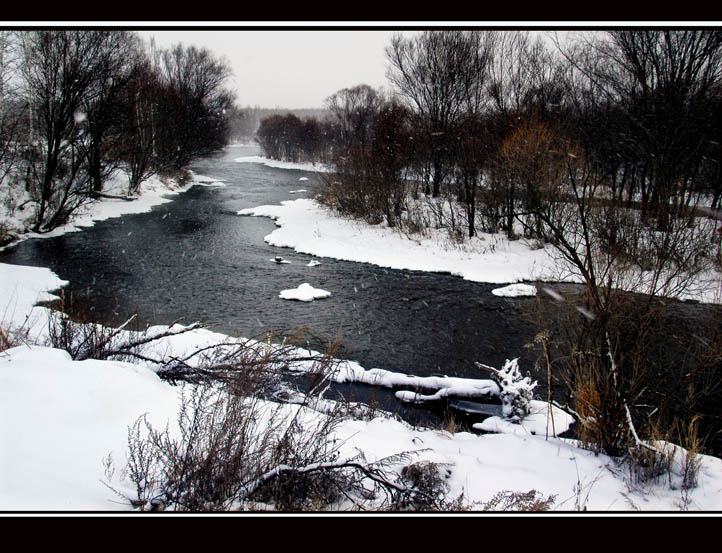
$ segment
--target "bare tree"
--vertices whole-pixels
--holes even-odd
[[[564,164],[563,155],[556,146],[557,134],[545,124],[538,122],[525,122],[515,125],[515,129],[503,142],[496,153],[491,172],[491,184],[501,200],[502,227],[510,238],[514,238],[516,234],[515,226],[517,222],[521,223],[525,237],[543,239],[547,237],[539,213],[549,208],[549,202],[558,199],[563,185],[562,177]]]
[[[332,95],[326,101],[327,105],[337,129],[338,144],[334,144],[332,156],[333,173],[324,177],[324,193],[327,200],[334,204],[345,214],[365,218],[372,222],[380,222],[382,215],[376,204],[377,197],[374,192],[377,187],[371,155],[374,127],[384,100],[381,94],[368,85],[362,84],[351,88],[343,89]]]
[[[166,99],[167,90],[162,87],[159,77],[154,70],[146,53],[139,49],[132,54],[133,64],[127,81],[120,92],[120,122],[121,132],[118,158],[125,164],[129,181],[128,194],[138,194],[141,182],[159,171],[156,142],[157,128],[160,123],[158,114],[159,106]]]
[[[583,440],[612,455],[637,455],[641,446],[640,435],[650,436],[657,430],[641,406],[648,402],[654,404],[666,393],[670,393],[666,380],[685,381],[679,386],[690,393],[690,405],[700,400],[693,391],[705,380],[692,370],[683,377],[678,374],[678,360],[668,346],[681,338],[681,333],[670,328],[670,319],[661,298],[676,298],[693,289],[694,282],[709,264],[714,247],[714,223],[704,218],[674,218],[664,234],[646,225],[639,210],[626,207],[608,195],[608,182],[589,160],[588,154],[571,142],[552,133],[535,131],[519,137],[508,169],[524,179],[526,194],[531,194],[533,201],[527,204],[543,234],[555,247],[560,263],[567,273],[559,275],[560,280],[572,276],[584,284],[584,293],[570,301],[566,310],[567,318],[544,329],[557,338],[554,351],[556,367],[566,377]],[[704,366],[703,358],[712,350],[707,349],[688,361],[690,366]],[[663,420],[673,409],[666,409],[664,413],[660,410],[656,419],[671,428],[670,420]]]
[[[33,127],[38,130],[29,138],[36,157],[29,161],[29,186],[38,204],[37,215],[32,229],[37,232],[51,229],[65,222],[76,209],[89,200],[90,183],[85,168],[89,153],[84,107],[98,96],[98,77],[105,62],[106,46],[112,38],[113,31],[64,30],[60,31],[32,31],[22,35],[24,59],[22,69],[29,102],[33,107]]]
[[[690,193],[696,186],[703,157],[716,137],[714,124],[722,80],[722,32],[710,29],[692,30],[655,30],[614,31],[603,35],[581,35],[562,51],[579,75],[579,104],[590,106],[592,110],[603,110],[611,116],[602,118],[599,127],[612,133],[612,148],[607,158],[615,155],[626,160],[625,169],[626,184],[639,194],[645,215],[655,216],[659,230],[665,230],[681,208],[683,216]]]
[[[209,50],[178,45],[158,53],[157,67],[162,83],[174,95],[174,101],[159,106],[161,121],[157,138],[160,157],[173,169],[180,169],[194,159],[216,152],[226,145],[229,131],[228,123],[234,96],[226,86],[231,71],[226,61],[215,58]]]
[[[495,109],[511,122],[517,117],[527,118],[532,117],[546,121],[548,113],[558,108],[564,91],[559,81],[560,68],[551,51],[540,36],[533,38],[528,31],[499,31],[495,37],[494,57],[491,64],[488,91]]]
[[[426,31],[408,38],[396,34],[386,52],[386,56],[391,65],[386,76],[418,115],[418,125],[423,131],[422,139],[429,145],[429,153],[432,170],[429,192],[436,198],[440,195],[442,182],[449,174],[453,166],[452,146],[454,142],[453,130],[471,102],[475,104],[482,93],[483,75],[487,63],[481,31]]]
[[[18,70],[19,55],[18,38],[17,33],[10,31],[0,31],[0,182],[11,171],[16,162],[20,143],[19,136],[21,121],[25,111],[25,106],[18,100],[15,82],[15,77]]]
[[[367,145],[371,132],[371,127],[376,119],[383,100],[382,96],[373,88],[363,83],[354,87],[343,89],[330,96],[326,101],[327,107],[340,127],[342,147],[347,150],[355,145],[363,149]]]
[[[134,53],[140,46],[138,37],[126,31],[116,31],[109,35],[103,44],[96,61],[96,77],[81,108],[86,121],[85,125],[88,142],[87,172],[91,181],[93,195],[101,194],[106,179],[116,170],[120,161],[119,148],[122,133],[121,118],[121,95],[131,76],[131,69],[135,57]]]

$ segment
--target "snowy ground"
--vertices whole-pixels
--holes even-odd
[[[448,234],[443,230],[428,238],[419,238],[403,234],[394,229],[379,225],[375,226],[335,216],[331,211],[308,198],[284,201],[281,205],[269,205],[241,210],[239,215],[262,216],[274,219],[279,228],[264,238],[266,242],[274,246],[291,248],[302,253],[350,261],[370,263],[388,268],[451,273],[478,282],[504,283],[551,278],[557,273],[549,248],[533,250],[525,240],[507,241],[500,235],[485,235],[467,244],[462,248],[453,246],[449,241]]]
[[[32,306],[64,283],[48,269],[0,265],[0,327],[24,335],[20,345],[0,353],[0,444],[0,510],[60,511],[65,510],[115,511],[132,509],[106,486],[104,460],[111,453],[116,462],[126,457],[128,428],[145,413],[157,428],[175,420],[179,404],[179,388],[164,383],[148,366],[109,361],[72,361],[65,352],[33,344],[43,343],[47,328],[47,309]],[[627,470],[611,458],[581,449],[572,441],[552,436],[548,405],[534,401],[531,415],[519,425],[492,416],[483,423],[484,429],[496,433],[482,435],[416,428],[392,419],[346,420],[335,431],[344,444],[340,454],[351,456],[362,450],[369,462],[402,452],[415,452],[415,460],[436,462],[448,469],[449,498],[461,497],[473,509],[503,490],[526,492],[534,489],[545,496],[556,495],[552,510],[571,511],[581,508],[596,511],[656,510],[677,511],[682,508],[714,512],[722,509],[722,459],[702,455],[698,486],[686,493],[680,488],[683,450],[676,453],[671,474],[643,484],[634,483]],[[516,251],[517,244],[499,244],[490,252],[433,252],[433,245],[418,243],[381,228],[370,228],[335,219],[307,199],[278,206],[262,207],[252,213],[275,217],[280,226],[267,240],[317,255],[399,266],[399,262],[423,270],[441,270],[501,283],[538,278],[549,266],[544,250]],[[494,386],[492,381],[436,378],[431,381],[345,362],[336,378],[396,387],[428,385],[438,390],[452,389],[458,395]],[[167,190],[147,188],[139,202],[101,201],[85,221],[117,216],[127,209],[147,209],[165,200]],[[199,330],[160,342],[156,347],[179,354],[224,338],[207,330]],[[552,416],[557,433],[564,432],[571,419],[556,408]],[[132,487],[120,471],[112,485],[127,491]],[[213,180],[195,177],[195,184],[212,184]],[[302,222],[313,221],[308,232],[302,232]],[[379,247],[375,261],[369,254]],[[298,406],[288,405],[289,413]]]
[[[539,247],[536,242],[523,239],[509,241],[504,234],[482,233],[461,245],[453,241],[444,229],[431,229],[429,236],[408,235],[383,225],[371,225],[339,216],[310,198],[283,201],[280,205],[265,205],[238,211],[239,215],[268,217],[274,219],[278,228],[264,238],[272,246],[291,248],[302,253],[357,262],[364,262],[388,268],[448,273],[476,282],[503,283],[575,281],[574,277],[559,266],[559,258],[553,246]],[[713,270],[700,275],[680,299],[691,299],[708,303],[722,303],[722,276]],[[534,295],[528,286],[504,289],[497,294]]]
[[[82,207],[76,213],[70,223],[57,228],[50,232],[41,234],[26,231],[32,214],[32,209],[27,207],[21,211],[13,206],[21,204],[28,199],[23,191],[16,191],[0,186],[0,195],[18,194],[10,207],[6,202],[0,206],[0,223],[19,234],[20,240],[58,236],[70,232],[76,232],[91,226],[96,222],[128,214],[148,212],[155,206],[172,201],[174,196],[193,186],[225,186],[223,182],[190,172],[192,179],[186,186],[180,186],[173,182],[165,182],[155,175],[142,183],[142,194],[131,200],[105,198]],[[126,196],[128,181],[124,173],[118,171],[106,184],[104,191],[107,195]]]
[[[108,361],[72,361],[64,351],[23,345],[0,353],[0,433],[4,447],[0,465],[0,510],[79,510],[106,511],[131,509],[103,483],[108,482],[121,491],[132,493],[132,484],[122,477],[122,465],[127,449],[127,429],[144,413],[157,429],[174,422],[179,403],[179,387],[170,387],[144,366]],[[341,455],[351,457],[362,451],[370,462],[403,452],[415,452],[415,460],[436,462],[448,471],[449,498],[462,497],[471,508],[505,490],[525,492],[535,490],[545,496],[556,495],[552,510],[571,511],[582,507],[593,511],[654,510],[677,511],[683,503],[678,466],[671,477],[642,485],[632,484],[630,475],[610,458],[580,449],[571,441],[547,436],[546,404],[535,403],[535,413],[523,425],[513,425],[493,417],[484,424],[500,433],[481,435],[415,428],[393,419],[378,417],[371,420],[346,420],[334,433],[343,443]],[[690,491],[688,509],[709,511],[722,509],[722,460],[703,456],[698,487]],[[120,469],[112,481],[106,477],[104,461],[110,454]],[[557,425],[563,425],[563,417],[556,413]],[[299,407],[288,405],[289,416]],[[684,458],[681,451],[676,458],[677,465]]]

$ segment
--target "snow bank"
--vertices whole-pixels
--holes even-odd
[[[513,425],[515,432],[479,436],[471,433],[454,433],[412,428],[400,422],[387,419],[376,419],[369,421],[347,421],[336,431],[340,439],[346,441],[342,454],[358,447],[370,462],[404,451],[415,452],[412,460],[439,463],[448,473],[449,497],[463,496],[465,503],[475,509],[501,491],[537,491],[545,496],[556,495],[552,510],[567,511],[584,508],[590,511],[661,510],[680,510],[681,491],[665,485],[647,484],[630,489],[622,472],[609,457],[580,449],[573,441],[556,438],[546,438],[543,431],[534,434],[518,425]],[[701,475],[704,482],[690,494],[692,510],[717,510],[722,504],[722,460],[703,456]],[[674,484],[679,484],[679,474],[673,476]]]
[[[581,277],[561,268],[558,253],[552,245],[539,248],[535,241],[520,239],[511,241],[503,234],[480,233],[461,245],[452,241],[444,229],[430,229],[428,236],[410,236],[384,225],[371,225],[339,216],[311,199],[284,200],[280,205],[266,205],[239,211],[238,215],[267,217],[274,219],[278,228],[264,238],[266,242],[274,246],[291,248],[303,253],[349,261],[369,263],[388,268],[448,273],[476,282],[505,284],[525,281],[568,282],[581,282]],[[699,275],[680,299],[690,299],[707,303],[722,303],[722,276],[718,271],[710,270]],[[519,296],[522,290],[531,294],[531,288],[520,287],[497,289],[499,294]]]
[[[492,294],[502,297],[536,296],[537,291],[536,286],[527,284],[513,284],[505,287],[499,288],[492,290]]]
[[[282,290],[279,295],[279,299],[296,300],[305,302],[309,302],[318,299],[329,297],[332,293],[321,289],[313,288],[309,283],[303,283],[295,289],[290,289]]]
[[[104,361],[72,361],[65,352],[46,348],[22,346],[0,353],[0,429],[5,453],[0,459],[0,510],[130,510],[105,483],[104,461],[111,453],[119,472],[126,454],[128,427],[144,413],[155,428],[164,428],[166,423],[173,424],[179,404],[179,387],[168,386],[151,371],[139,365]],[[628,510],[635,506],[643,510],[677,510],[681,493],[665,484],[642,486],[631,490],[610,458],[577,448],[574,442],[545,436],[545,424],[526,421],[521,425],[498,425],[499,434],[480,435],[415,428],[394,419],[376,418],[370,421],[344,420],[338,426],[334,436],[339,440],[341,456],[354,457],[361,451],[369,462],[406,452],[414,462],[435,462],[448,470],[449,497],[463,496],[464,502],[473,508],[503,490],[523,491],[536,490],[545,495],[557,495],[553,509],[573,510],[577,501],[590,510]],[[690,491],[691,509],[716,510],[722,508],[722,460],[703,455],[698,488]],[[130,493],[132,484],[116,473],[113,484]],[[562,424],[562,413],[555,411],[556,424]],[[540,412],[547,408],[539,403]]]
[[[312,172],[327,172],[330,170],[325,164],[305,162],[301,163],[275,160],[263,157],[264,156],[243,156],[235,159],[235,162],[244,163],[260,163],[270,167],[284,169],[294,169]]]
[[[111,198],[105,197],[84,206],[75,212],[70,223],[59,227],[49,232],[40,234],[31,232],[25,232],[20,236],[20,240],[32,238],[48,238],[79,231],[85,228],[93,226],[96,222],[125,215],[149,212],[154,207],[172,201],[172,197],[189,189],[193,186],[218,187],[227,186],[222,181],[208,177],[195,174],[191,172],[192,179],[188,185],[182,186],[169,182],[165,182],[156,176],[149,178],[141,183],[141,194],[129,201],[121,198]],[[105,183],[104,193],[115,196],[123,196],[127,194],[128,181],[124,173],[118,172]],[[19,219],[9,226],[13,228],[22,227],[23,223]]]
[[[0,263],[0,313],[5,314],[0,319],[0,324],[11,322],[15,324],[22,323],[26,316],[32,312],[36,303],[50,301],[58,298],[57,296],[49,293],[49,291],[58,289],[69,283],[59,278],[49,268],[4,264]]]
[[[129,509],[103,484],[104,471],[103,461],[111,452],[116,460],[124,460],[127,447],[127,427],[146,412],[153,424],[162,429],[169,420],[176,420],[178,390],[161,381],[153,372],[140,366],[124,363],[92,360],[80,362],[72,361],[66,352],[47,348],[20,346],[0,354],[0,419],[3,453],[0,458],[0,510],[108,510]]]
[[[450,246],[443,231],[428,239],[414,239],[385,226],[371,226],[339,217],[310,199],[284,200],[281,205],[268,205],[238,211],[239,215],[264,216],[274,219],[279,228],[264,238],[272,246],[293,248],[298,252],[349,261],[366,262],[389,268],[452,273],[471,281],[501,283],[552,278],[556,271],[550,248],[534,249],[524,240],[508,241],[501,235],[482,234],[470,241],[468,247],[461,249]]]

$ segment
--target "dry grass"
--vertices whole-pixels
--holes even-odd
[[[21,325],[16,325],[5,323],[0,320],[0,353],[11,348],[32,342],[30,335],[30,324],[28,319]]]
[[[549,511],[552,507],[556,499],[556,495],[545,496],[536,490],[531,490],[527,492],[522,492],[503,490],[494,495],[490,500],[481,504],[481,510],[486,511],[513,511],[538,512]]]
[[[7,350],[16,345],[13,338],[8,331],[1,327],[0,328],[0,352]]]

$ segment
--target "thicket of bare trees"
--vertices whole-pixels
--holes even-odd
[[[224,85],[230,70],[208,51],[180,45],[166,51],[151,50],[129,31],[69,29],[60,30],[4,31],[0,37],[0,177],[7,177],[12,173],[27,191],[35,210],[32,231],[45,232],[65,223],[78,208],[102,195],[104,186],[111,174],[121,167],[129,174],[129,194],[138,193],[140,181],[156,172],[178,171],[194,159],[219,150],[227,141],[229,120],[233,97]]]
[[[581,138],[586,147],[594,151],[615,192],[621,196],[626,193],[628,203],[637,199],[645,216],[656,217],[659,230],[664,230],[679,209],[685,209],[694,199],[694,194],[703,190],[713,193],[716,206],[719,202],[719,181],[706,171],[720,163],[718,144],[722,73],[722,33],[717,30],[664,31],[660,30],[610,32],[603,37],[580,35],[570,47],[562,51],[577,79],[575,87],[568,87],[582,116]]]
[[[333,170],[325,179],[322,199],[348,215],[417,231],[430,224],[472,237],[480,230],[505,233],[511,240],[521,236],[554,246],[561,270],[584,284],[582,292],[543,314],[539,341],[554,375],[568,384],[569,407],[575,411],[583,439],[600,451],[639,458],[641,438],[659,436],[698,421],[706,430],[719,432],[708,407],[720,399],[719,325],[708,321],[704,328],[676,332],[673,304],[665,300],[682,296],[705,270],[721,269],[719,222],[712,216],[721,202],[722,32],[714,29],[680,30],[653,29],[571,34],[547,38],[517,31],[430,31],[394,38],[386,51],[392,92],[385,95],[364,85],[339,91],[328,99],[337,131],[326,144]]]
[[[276,159],[297,162],[305,161],[316,162],[323,162],[327,160],[330,142],[334,129],[312,117],[301,118],[291,112],[284,115],[278,114],[270,115],[261,121],[255,137],[267,156]]]

